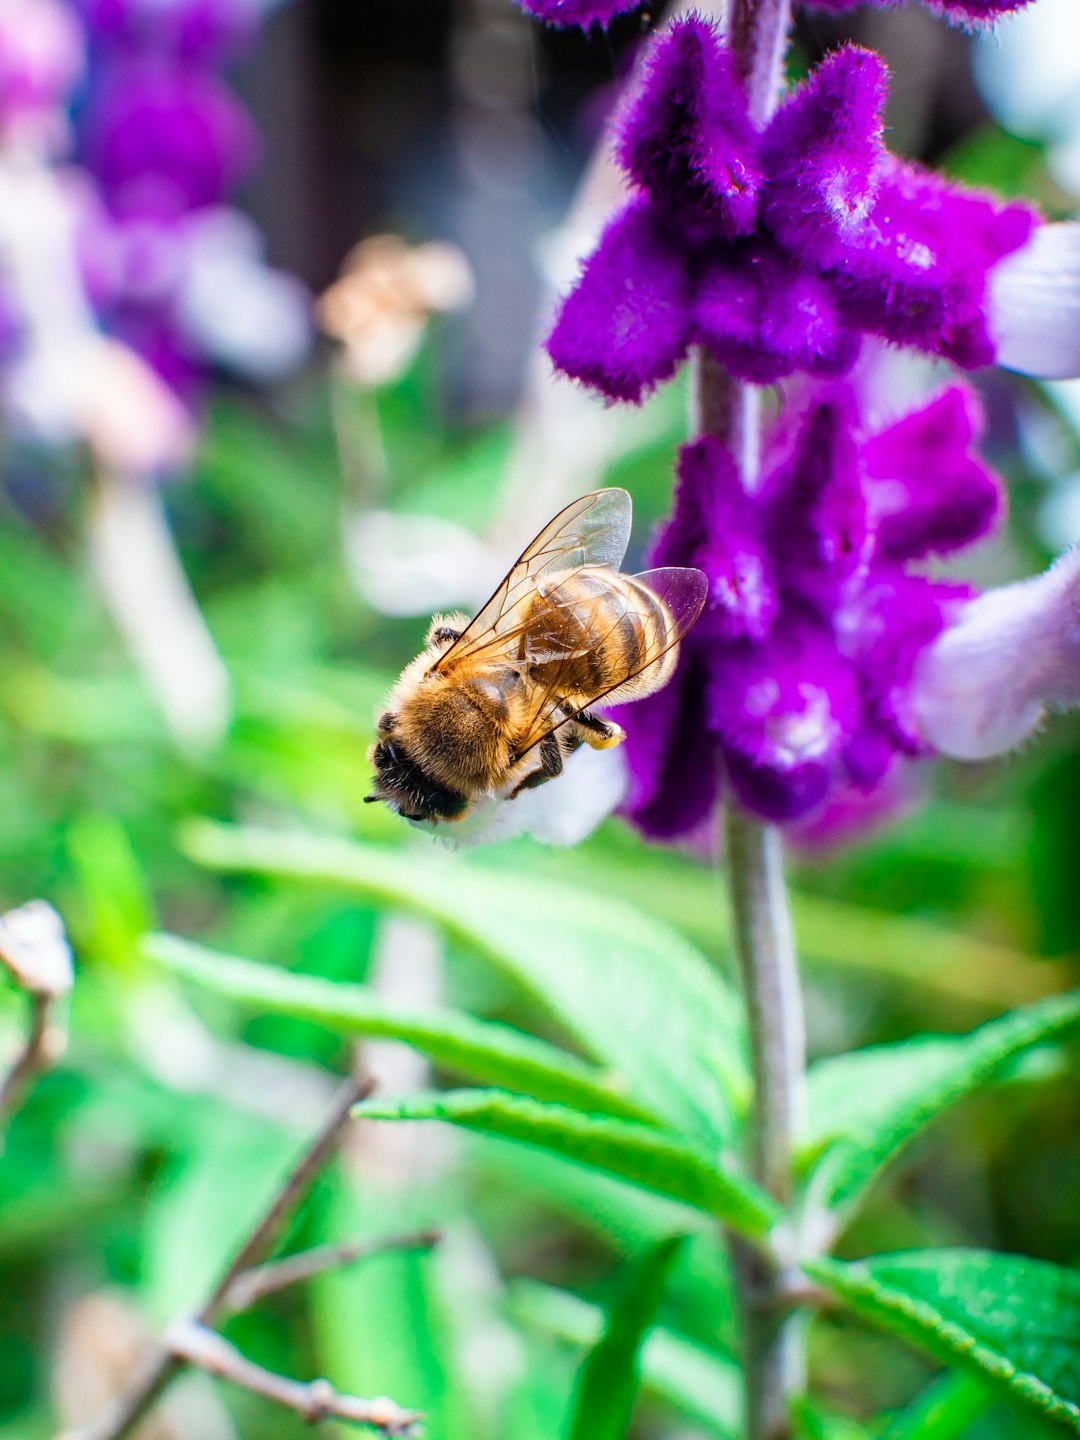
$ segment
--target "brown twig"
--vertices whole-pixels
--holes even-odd
[[[222,1306],[235,1312],[246,1309],[267,1295],[292,1285],[304,1282],[328,1270],[344,1268],[386,1252],[432,1248],[438,1241],[441,1234],[433,1229],[361,1240],[357,1239],[318,1247],[246,1270],[238,1274],[230,1285]]]
[[[218,1313],[230,1306],[229,1293],[239,1277],[254,1272],[268,1254],[285,1221],[337,1145],[354,1105],[371,1093],[372,1083],[368,1078],[352,1078],[340,1088],[324,1124],[292,1168],[237,1251],[215,1288],[193,1317],[173,1322],[163,1342],[156,1345],[127,1390],[87,1425],[66,1433],[60,1440],[125,1440],[184,1364],[203,1364],[179,1348],[175,1336],[189,1336],[193,1330],[217,1340],[209,1328]],[[329,1395],[338,1408],[321,1413],[372,1425],[391,1436],[409,1434],[417,1419],[382,1401],[365,1401],[337,1395],[322,1381],[309,1386],[271,1375],[248,1363],[222,1340],[220,1351],[204,1341],[199,1352],[219,1356],[225,1352],[235,1357],[227,1372],[208,1367],[243,1386],[251,1376],[257,1378],[256,1392],[277,1399],[304,1414]],[[371,1417],[382,1415],[391,1428]],[[353,1406],[351,1416],[339,1407]]]
[[[340,1394],[324,1378],[305,1383],[290,1380],[268,1371],[248,1360],[220,1335],[195,1321],[176,1322],[166,1333],[165,1342],[176,1363],[191,1365],[294,1411],[307,1422],[313,1424],[326,1419],[335,1419],[373,1428],[389,1438],[415,1435],[421,1417],[418,1413],[405,1411],[387,1398],[367,1400]]]
[[[67,1032],[65,1002],[73,981],[71,957],[60,917],[48,903],[37,899],[0,917],[0,967],[7,969],[15,983],[28,995],[30,1003],[28,1028],[23,1046],[0,1084],[0,1129],[16,1110],[33,1078],[56,1062],[66,1048]]]

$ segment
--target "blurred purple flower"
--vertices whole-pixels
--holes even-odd
[[[144,215],[167,221],[190,210],[219,203],[253,163],[256,147],[255,129],[245,111],[213,74],[191,65],[156,59],[108,64],[96,81],[95,92],[84,121],[84,152],[113,215]]]
[[[219,78],[216,67],[242,49],[253,37],[264,0],[80,0],[93,43],[92,85],[81,118],[81,150],[99,191],[84,204],[79,234],[80,260],[88,293],[104,328],[135,348],[182,398],[193,404],[211,368],[220,366],[263,384],[297,367],[311,346],[311,300],[298,281],[266,266],[261,242],[252,223],[222,203],[255,160],[258,139],[248,114]]]
[[[928,555],[954,552],[986,534],[997,517],[1000,501],[997,480],[972,452],[980,418],[969,392],[956,386],[874,436],[859,434],[851,389],[835,385],[811,401],[790,441],[774,444],[760,488],[750,495],[740,483],[734,460],[720,441],[710,436],[682,448],[674,514],[652,551],[651,563],[698,565],[710,578],[710,603],[687,639],[673,683],[625,712],[632,783],[626,810],[646,832],[664,839],[691,832],[712,810],[721,771],[743,805],[770,821],[791,821],[811,814],[849,785],[869,795],[885,780],[897,756],[925,753],[927,742],[914,721],[910,683],[918,660],[970,593],[956,584],[928,579],[913,566]]]
[[[880,115],[887,72],[875,54],[850,46],[833,53],[786,99],[762,134],[752,128],[731,56],[708,23],[691,15],[660,34],[620,120],[620,159],[638,190],[605,232],[557,317],[547,347],[557,368],[615,400],[634,401],[672,375],[692,344],[700,343],[736,378],[767,384],[799,370],[832,377],[850,368],[864,332],[937,354],[969,369],[992,362],[996,354],[985,314],[988,275],[997,262],[1026,243],[1037,221],[1022,204],[1002,205],[891,158],[882,146]]]

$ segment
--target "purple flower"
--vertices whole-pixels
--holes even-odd
[[[717,438],[706,437],[682,449],[674,513],[653,549],[652,564],[695,564],[710,577],[710,601],[687,640],[671,685],[625,711],[632,779],[626,810],[646,832],[666,839],[692,831],[712,810],[721,773],[744,805],[770,821],[792,821],[814,813],[850,787],[869,795],[883,783],[898,756],[926,753],[928,740],[916,722],[911,678],[924,653],[969,596],[967,589],[920,574],[914,566],[928,555],[953,552],[987,533],[998,516],[998,481],[971,452],[979,420],[971,395],[958,386],[946,390],[922,408],[869,438],[859,432],[851,389],[833,385],[812,399],[788,440],[774,439],[761,484],[752,494],[743,489],[732,456]]]
[[[880,116],[887,74],[877,56],[852,46],[834,52],[783,103],[763,133],[754,131],[731,57],[708,23],[693,16],[672,25],[657,41],[619,123],[620,157],[637,190],[606,230],[558,315],[547,346],[556,367],[614,400],[635,401],[675,370],[693,343],[701,344],[736,378],[766,384],[798,371],[837,377],[851,366],[865,332],[941,356],[969,369],[992,362],[996,352],[985,314],[988,276],[997,262],[1026,243],[1037,220],[1024,205],[1001,205],[892,158],[882,147]]]
[[[254,130],[246,112],[212,73],[189,65],[158,59],[118,62],[104,71],[84,123],[84,143],[87,160],[114,215],[147,215],[165,220],[195,208],[218,203],[252,164],[256,144]]]

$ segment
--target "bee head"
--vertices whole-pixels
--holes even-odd
[[[364,797],[366,802],[381,801],[402,817],[412,822],[448,822],[462,820],[468,808],[468,800],[464,795],[440,784],[426,773],[406,751],[399,740],[392,738],[395,717],[387,713],[379,719],[378,730],[380,738],[370,751],[369,757],[375,771],[372,793]]]

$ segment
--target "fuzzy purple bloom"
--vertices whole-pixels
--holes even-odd
[[[838,377],[850,367],[866,332],[945,357],[968,369],[991,362],[996,352],[985,314],[988,276],[997,262],[1027,242],[1037,218],[1022,204],[1002,205],[895,160],[883,148],[880,116],[886,90],[886,70],[874,54],[849,46],[830,55],[783,103],[763,133],[754,131],[729,53],[708,23],[692,16],[673,25],[655,41],[640,82],[619,119],[619,154],[637,192],[611,223],[558,314],[547,348],[557,368],[615,400],[636,401],[673,372],[693,344],[701,344],[735,378],[765,385],[799,371]]]
[[[692,831],[712,809],[721,772],[743,805],[772,822],[793,821],[814,813],[846,786],[870,794],[887,778],[898,756],[924,754],[928,748],[914,718],[911,680],[920,658],[967,598],[967,589],[914,572],[911,563],[933,553],[949,553],[983,536],[996,520],[1000,504],[997,480],[972,453],[979,418],[969,393],[956,386],[873,437],[860,434],[850,388],[830,387],[810,403],[788,442],[774,442],[761,484],[751,495],[742,487],[733,459],[719,440],[708,436],[682,449],[674,512],[650,556],[653,564],[695,564],[710,577],[710,601],[684,646],[672,684],[624,712],[632,779],[626,810],[645,832],[665,839]]]

